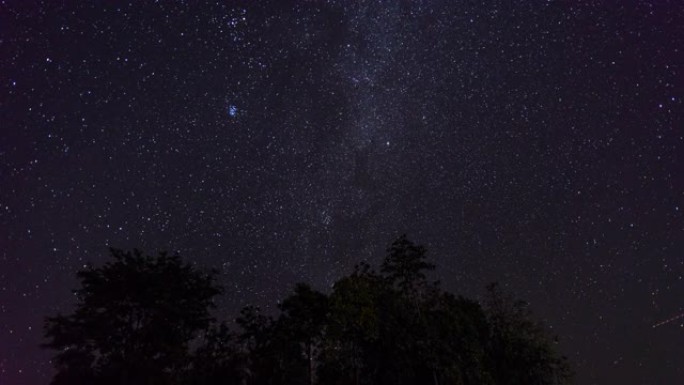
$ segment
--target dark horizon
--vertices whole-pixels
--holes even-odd
[[[246,303],[269,307],[302,280],[323,291],[360,261],[376,261],[393,239],[403,232],[428,249],[428,257],[441,268],[434,275],[446,290],[479,299],[487,282],[497,281],[530,303],[535,314],[561,338],[560,348],[577,370],[577,384],[662,384],[684,377],[682,334],[684,306],[684,180],[681,176],[684,136],[682,116],[684,9],[678,2],[546,2],[482,5],[423,0],[412,2],[274,1],[98,3],[8,0],[0,3],[0,361],[0,384],[46,385],[52,373],[49,352],[41,349],[44,316],[72,310],[75,273],[87,263],[102,264],[110,247],[176,251],[190,262],[219,270],[226,290],[216,314],[232,317]]]

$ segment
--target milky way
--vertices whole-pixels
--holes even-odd
[[[402,232],[425,246],[438,267],[434,277],[447,289],[478,299],[486,283],[497,281],[526,301],[560,339],[560,347],[577,369],[578,384],[625,384],[673,383],[684,375],[684,331],[676,321],[654,328],[656,323],[681,311],[684,279],[683,79],[684,9],[679,2],[507,2],[484,5],[447,1],[383,2],[320,1],[198,2],[173,1],[110,2],[1,0],[0,4],[0,384],[47,384],[51,375],[50,352],[40,350],[43,316],[71,310],[76,271],[87,263],[104,263],[108,246],[175,251],[200,266],[219,269],[226,292],[216,315],[229,320],[240,306],[251,302],[270,309],[300,280],[324,290],[359,261],[379,262],[387,245]]]

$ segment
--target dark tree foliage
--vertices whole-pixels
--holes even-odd
[[[330,306],[320,369],[321,382],[328,384],[360,384],[362,379],[373,377],[377,369],[378,346],[381,330],[381,321],[379,311],[379,307],[385,294],[386,285],[382,278],[370,270],[367,264],[357,266],[354,273],[337,281],[329,300]]]
[[[385,276],[393,285],[397,285],[404,294],[415,294],[415,291],[420,290],[420,286],[425,284],[426,280],[425,271],[434,270],[435,265],[426,260],[426,251],[422,246],[416,245],[407,239],[405,234],[392,243],[381,266],[381,271]]]
[[[566,359],[557,353],[555,341],[531,315],[525,304],[502,293],[497,285],[489,285],[484,305],[443,291],[436,282],[428,282],[427,273],[435,267],[425,259],[425,249],[402,236],[392,244],[378,273],[365,263],[358,264],[352,273],[337,280],[328,296],[302,283],[278,305],[279,313],[275,318],[264,315],[254,306],[246,306],[235,321],[236,329],[231,331],[228,324],[211,324],[208,312],[212,298],[217,292],[211,275],[201,275],[178,260],[163,255],[158,259],[115,251],[116,262],[79,273],[84,288],[77,291],[81,301],[73,316],[48,318],[49,346],[60,350],[56,361],[59,371],[53,384],[110,383],[124,384],[253,385],[319,384],[342,385],[378,384],[489,385],[569,384],[572,376]],[[189,341],[198,336],[192,350]]]
[[[296,373],[302,373],[306,381],[289,381],[293,384],[297,383],[314,384],[316,377],[316,364],[327,319],[328,309],[328,299],[326,295],[315,290],[304,284],[297,284],[294,293],[285,299],[279,307],[282,313],[278,323],[279,330],[292,345],[292,356],[297,358],[291,364],[290,369]]]
[[[237,340],[239,336],[231,331],[226,323],[222,323],[206,331],[204,342],[194,353],[190,367],[185,373],[183,383],[190,385],[205,385],[213,384],[236,385],[240,383],[241,379],[248,377],[247,367],[249,367],[246,354],[238,348]]]
[[[487,300],[485,304],[485,309],[490,327],[490,333],[487,342],[487,346],[490,371],[496,383],[525,384],[555,384],[566,378],[570,377],[570,371],[565,359],[556,355],[554,346],[557,341],[553,338],[549,338],[542,325],[534,320],[525,302],[514,299],[502,292],[498,284],[494,283],[487,286]]]
[[[203,273],[182,262],[180,258],[162,253],[155,257],[143,255],[140,251],[126,252],[111,248],[114,261],[97,268],[89,267],[76,274],[81,283],[81,288],[73,291],[78,301],[74,313],[47,318],[45,328],[48,341],[45,346],[58,351],[55,360],[57,372],[52,384],[173,384],[188,363],[190,342],[211,324],[210,310],[213,306],[213,299],[220,291],[214,280],[214,273]]]

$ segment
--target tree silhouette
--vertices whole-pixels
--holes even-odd
[[[568,384],[572,378],[567,360],[557,353],[555,341],[533,317],[524,302],[514,300],[496,285],[488,286],[486,299],[482,304],[444,291],[437,282],[430,282],[426,273],[435,267],[425,259],[425,249],[402,236],[390,245],[378,273],[367,263],[358,264],[351,274],[340,278],[328,296],[302,283],[278,305],[279,315],[263,315],[255,306],[245,306],[235,321],[236,330],[232,331],[228,323],[215,323],[208,313],[219,290],[214,283],[214,273],[203,273],[182,262],[179,257],[162,254],[156,257],[112,249],[113,261],[99,268],[87,268],[77,274],[82,287],[75,292],[79,302],[71,315],[48,318],[46,324],[47,346],[58,351],[54,361],[58,371],[51,384],[160,385],[314,385],[403,385],[426,384],[489,385]]]
[[[405,234],[396,239],[387,250],[387,254],[381,266],[381,271],[391,283],[398,286],[403,293],[411,295],[415,295],[417,290],[424,289],[426,278],[425,272],[433,270],[436,266],[426,260],[426,252],[423,246],[413,244]]]
[[[292,363],[293,369],[303,370],[307,379],[306,384],[313,385],[315,381],[316,362],[323,334],[323,329],[327,321],[328,297],[305,284],[297,284],[294,293],[285,299],[279,307],[282,313],[278,321],[279,330],[285,334],[286,339],[295,342],[296,346],[294,350],[296,356],[305,359],[305,368],[301,367],[301,360]]]
[[[373,272],[367,264],[361,264],[356,267],[354,273],[348,277],[342,278],[336,282],[329,300],[329,316],[323,345],[322,360],[320,372],[322,382],[332,384],[354,384],[369,383],[373,378],[376,368],[375,352],[377,352],[380,335],[380,319],[379,306],[382,294],[386,286],[382,278]]]
[[[534,320],[526,302],[514,299],[502,291],[496,282],[487,286],[487,298],[485,304],[485,308],[490,327],[490,332],[487,349],[491,372],[494,380],[497,384],[552,384],[563,383],[571,378],[572,374],[566,358],[556,354],[554,346],[557,341],[546,333],[542,325]]]
[[[204,273],[181,261],[180,257],[161,253],[155,257],[143,255],[140,251],[126,252],[116,249],[110,249],[114,260],[98,268],[89,267],[77,273],[82,287],[74,292],[78,301],[74,313],[47,318],[45,328],[48,341],[45,346],[58,351],[55,360],[57,372],[52,384],[76,384],[87,383],[110,384],[173,384],[189,363],[189,342],[211,324],[210,309],[214,306],[213,299],[220,291],[214,280],[214,272]]]
[[[239,385],[243,379],[247,379],[248,375],[245,371],[247,367],[247,356],[239,347],[237,341],[238,335],[230,330],[228,325],[224,322],[208,330],[204,338],[204,342],[194,353],[191,366],[185,373],[184,385]]]

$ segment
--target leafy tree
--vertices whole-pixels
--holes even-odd
[[[240,316],[236,321],[242,330],[237,339],[248,357],[244,362],[247,382],[251,384],[313,384],[316,379],[315,375],[319,349],[324,327],[327,321],[327,296],[304,284],[297,284],[293,293],[278,306],[281,311],[280,316],[275,320],[260,313],[259,309],[251,306],[243,308]]]
[[[245,367],[246,356],[239,348],[237,341],[238,336],[230,330],[226,323],[222,323],[208,330],[204,338],[204,342],[194,353],[191,366],[185,374],[185,379],[184,384],[191,385],[235,385],[240,384],[242,380],[246,378]]]
[[[296,344],[294,351],[299,351],[298,357],[305,358],[305,367],[301,368],[301,359],[291,363],[291,369],[303,370],[307,379],[306,383],[312,385],[315,381],[316,362],[321,340],[327,320],[328,304],[328,297],[307,285],[299,283],[295,288],[294,293],[285,299],[279,307],[282,313],[278,321],[279,330],[284,333],[285,337]]]
[[[389,285],[390,296],[382,302],[381,313],[383,317],[383,346],[382,350],[394,355],[393,359],[383,361],[384,365],[379,381],[383,383],[413,383],[420,382],[427,383],[437,381],[435,363],[429,361],[435,345],[428,340],[430,326],[426,317],[426,312],[440,294],[437,284],[428,283],[426,273],[434,269],[434,265],[427,261],[425,248],[410,241],[405,234],[392,243],[381,266],[381,272]]]
[[[426,251],[424,247],[415,244],[409,240],[405,234],[396,239],[387,250],[387,254],[381,266],[381,271],[392,284],[397,286],[404,294],[415,295],[417,291],[423,289],[426,283],[426,276],[424,272],[434,270],[435,265],[426,260]]]
[[[374,359],[374,354],[377,350],[380,333],[380,317],[378,307],[386,285],[382,278],[370,270],[370,266],[366,264],[361,264],[355,267],[354,273],[348,277],[342,278],[336,282],[329,300],[329,313],[322,355],[322,363],[320,369],[320,375],[322,383],[333,384],[360,384],[373,383],[377,363]]]
[[[272,379],[278,377],[278,371],[281,365],[273,351],[273,346],[274,322],[272,318],[261,314],[260,308],[253,306],[245,306],[241,311],[239,316],[236,321],[242,332],[238,334],[237,340],[241,351],[245,357],[240,371],[243,377],[243,382],[249,384],[270,384]]]
[[[72,314],[47,317],[45,328],[48,341],[44,346],[57,350],[55,361],[57,372],[52,384],[172,384],[188,364],[190,355],[189,343],[202,331],[206,329],[212,320],[209,311],[214,307],[213,298],[221,291],[214,281],[215,272],[204,273],[181,261],[180,257],[161,253],[157,256],[147,256],[136,250],[129,252],[111,248],[114,261],[97,268],[89,267],[77,273],[82,288],[73,291],[78,301]]]
[[[492,383],[486,367],[486,342],[488,335],[488,326],[486,317],[480,305],[473,301],[447,293],[439,293],[430,299],[433,303],[426,305],[425,317],[426,335],[423,340],[427,346],[422,349],[422,358],[426,363],[426,367],[430,368],[433,376],[431,382],[441,384],[473,384],[484,385]]]
[[[533,320],[532,315],[524,301],[515,300],[510,296],[503,293],[498,284],[494,283],[487,286],[486,311],[490,327],[490,333],[487,346],[491,373],[496,383],[513,385],[522,384],[562,384],[569,383],[572,378],[572,373],[566,358],[558,354],[554,346],[557,340],[548,335],[541,324]]]

